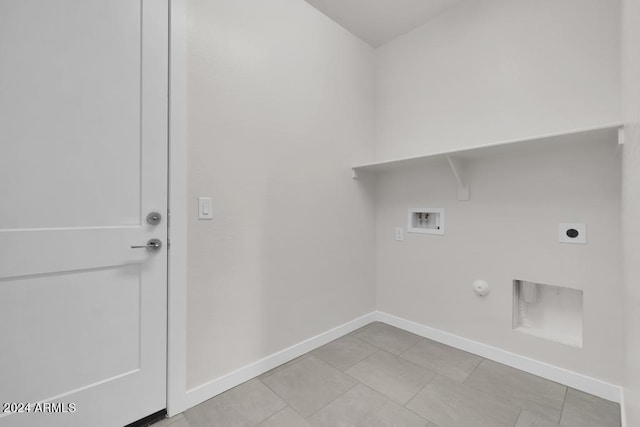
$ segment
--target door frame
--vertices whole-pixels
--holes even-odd
[[[170,417],[188,409],[186,373],[187,363],[187,216],[188,207],[187,186],[187,28],[187,0],[169,0],[169,99],[168,135],[169,143],[169,181],[168,185],[169,193],[168,206],[170,211],[168,242],[170,246],[168,258],[167,356],[167,412]]]

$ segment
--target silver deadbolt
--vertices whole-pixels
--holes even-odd
[[[155,252],[159,251],[162,247],[162,242],[158,239],[153,238],[149,240],[146,245],[135,246],[131,246],[131,248],[145,248],[151,252]]]
[[[157,212],[152,212],[148,214],[146,219],[148,223],[152,225],[156,225],[159,224],[162,218],[161,214]]]

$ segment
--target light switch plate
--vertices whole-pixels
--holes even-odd
[[[404,231],[402,227],[398,227],[396,228],[395,229],[395,240],[398,241],[404,241]]]
[[[197,200],[199,201],[198,206],[198,218],[202,220],[208,220],[213,219],[212,204],[212,198],[206,197],[201,197]]]
[[[587,244],[587,235],[586,224],[582,223],[561,223],[559,226],[559,242],[563,243],[580,244]]]

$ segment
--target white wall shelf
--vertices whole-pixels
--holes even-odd
[[[623,125],[621,121],[587,128],[582,128],[568,131],[510,140],[506,140],[447,151],[433,152],[415,156],[385,160],[376,162],[359,164],[352,166],[353,178],[357,179],[365,173],[399,170],[432,159],[442,158],[447,160],[456,180],[458,188],[458,200],[469,200],[469,183],[464,174],[464,164],[475,156],[490,149],[546,143],[552,143],[577,142],[584,137],[599,138],[605,141],[617,140],[619,144],[623,143],[621,130]]]

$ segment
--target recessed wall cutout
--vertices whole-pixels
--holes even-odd
[[[412,233],[435,234],[444,235],[444,209],[440,208],[410,208],[408,211],[408,217],[407,232]]]
[[[531,335],[572,346],[582,348],[583,334],[583,291],[565,287],[548,285],[527,281],[513,280],[513,329],[518,332]]]

